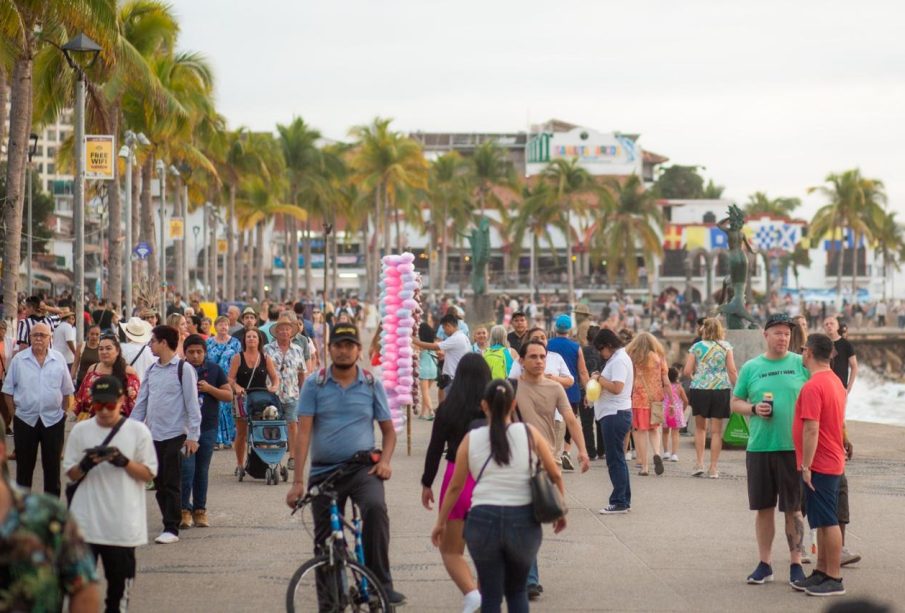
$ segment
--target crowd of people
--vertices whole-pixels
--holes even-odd
[[[746,581],[757,585],[774,579],[771,550],[775,509],[785,514],[792,588],[816,595],[844,594],[840,566],[861,558],[844,547],[844,526],[849,522],[845,461],[853,451],[843,428],[846,396],[857,375],[857,357],[834,314],[821,321],[826,333],[807,333],[813,326],[806,313],[773,312],[764,320],[764,354],[738,365],[719,318],[695,318],[696,337],[686,356],[668,356],[655,330],[643,330],[642,318],[615,298],[596,318],[586,303],[558,312],[500,301],[496,324],[468,327],[463,306],[446,299],[425,309],[425,320],[415,338],[421,385],[419,417],[433,421],[421,482],[423,507],[434,509],[434,487],[445,456],[432,539],[451,578],[463,596],[463,611],[524,610],[544,593],[537,558],[543,532],[532,511],[531,476],[538,461],[561,493],[566,493],[562,472],[588,471],[592,461],[605,461],[612,490],[599,513],[624,516],[632,510],[632,478],[663,477],[665,462],[678,462],[679,432],[690,428],[695,438],[694,476],[718,479],[723,426],[733,413],[744,416],[750,429],[746,460],[749,506],[755,513],[759,564]],[[147,543],[144,490],[154,489],[163,525],[156,544],[178,543],[180,530],[211,527],[206,505],[209,469],[214,450],[233,448],[238,475],[246,462],[247,418],[244,403],[249,390],[266,389],[278,396],[288,427],[289,468],[295,473],[285,500],[289,506],[342,465],[358,465],[333,484],[342,499],[351,498],[362,510],[365,559],[396,606],[406,597],[394,589],[389,556],[390,525],[383,481],[391,478],[396,436],[380,377],[379,335],[366,307],[353,298],[329,303],[264,303],[260,307],[229,305],[222,316],[206,317],[199,302],[175,300],[166,314],[145,308],[120,319],[107,305],[88,314],[85,342],[76,345],[71,329],[77,314],[33,296],[17,326],[14,354],[2,362],[3,428],[12,431],[16,452],[7,455],[6,436],[0,438],[0,460],[16,459],[15,487],[0,479],[0,521],[6,538],[27,538],[43,522],[54,522],[53,553],[46,560],[61,581],[54,597],[35,590],[40,568],[16,573],[5,603],[28,608],[43,598],[54,605],[65,592],[75,602],[95,603],[96,564],[103,563],[108,584],[106,610],[120,610],[135,576],[135,548]],[[811,576],[804,573],[804,515],[817,534],[818,553]],[[314,506],[316,547],[329,536],[329,509],[324,501]],[[29,493],[40,448],[45,493],[57,501]],[[364,350],[361,329],[377,340]],[[553,523],[556,533],[567,528],[565,515]],[[69,512],[60,501],[64,473]],[[65,435],[67,413],[78,423]],[[477,571],[473,574],[464,555],[467,547]],[[710,458],[705,469],[706,438],[710,434]]]

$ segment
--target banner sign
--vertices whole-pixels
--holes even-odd
[[[227,255],[228,251],[228,241],[225,239],[217,239],[217,255]]]
[[[184,223],[182,217],[172,217],[169,221],[169,238],[172,240],[179,240],[184,238]]]
[[[85,160],[85,179],[90,180],[113,180],[115,169],[115,151],[113,135],[86,135],[84,152]]]

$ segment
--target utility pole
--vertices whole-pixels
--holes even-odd
[[[156,163],[156,169],[158,174],[160,205],[159,209],[160,217],[159,246],[160,293],[159,302],[160,309],[159,316],[159,322],[163,322],[166,317],[166,301],[167,297],[166,268],[165,239],[165,227],[166,215],[165,211],[166,193],[166,166],[163,161],[158,159]]]

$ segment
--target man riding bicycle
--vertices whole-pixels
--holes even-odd
[[[382,436],[382,452],[376,464],[362,463],[333,482],[341,512],[349,497],[360,508],[363,522],[363,542],[366,565],[383,584],[391,604],[397,606],[405,603],[405,596],[393,590],[388,556],[390,531],[383,482],[391,477],[390,461],[396,444],[396,438],[384,388],[372,375],[356,366],[362,349],[357,329],[349,324],[338,324],[331,334],[329,348],[332,366],[307,379],[302,389],[298,407],[299,433],[295,443],[295,478],[285,500],[292,509],[305,493],[304,470],[310,447],[311,454],[310,487],[323,482],[332,471],[355,460],[359,452],[373,450],[375,445],[373,422],[377,420]],[[319,548],[330,535],[329,501],[321,497],[314,501],[312,508],[315,524],[315,550]]]

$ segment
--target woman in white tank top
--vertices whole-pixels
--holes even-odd
[[[515,613],[528,611],[527,582],[528,572],[540,546],[542,535],[541,527],[534,517],[530,488],[529,443],[532,456],[538,457],[563,496],[564,488],[560,470],[542,436],[530,425],[512,422],[515,405],[515,393],[508,381],[497,379],[488,384],[481,406],[489,425],[472,430],[463,440],[458,449],[454,473],[432,534],[433,545],[439,546],[447,519],[470,473],[476,481],[472,497],[472,506],[467,516],[464,535],[470,553],[476,567],[482,596],[480,611],[493,613],[500,611],[504,595],[508,611]],[[557,534],[566,527],[566,521],[564,517],[553,524]]]

